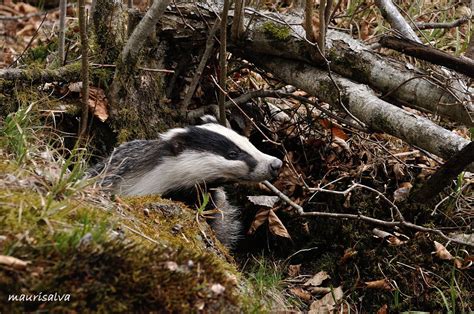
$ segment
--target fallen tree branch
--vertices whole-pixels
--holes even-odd
[[[370,131],[351,121],[343,118],[328,110],[316,103],[302,96],[298,96],[284,91],[276,90],[257,90],[255,91],[251,91],[229,101],[225,103],[226,108],[227,108],[235,104],[241,104],[246,103],[251,100],[257,98],[264,98],[268,97],[277,98],[292,98],[301,102],[307,103],[315,107],[322,112],[328,116],[336,120],[341,123],[345,124],[350,127],[363,132],[369,133]],[[187,116],[190,121],[198,118],[203,115],[207,112],[211,112],[217,116],[218,108],[216,105],[209,105],[207,106],[203,106],[188,112]]]
[[[456,176],[468,165],[474,160],[474,142],[471,142],[467,145],[444,164],[440,168],[437,172],[433,174],[414,196],[414,200],[418,202],[425,202],[437,196],[442,190],[444,188],[449,185]]]
[[[437,229],[420,226],[404,220],[392,221],[387,221],[363,215],[357,214],[334,213],[317,211],[305,212],[302,207],[294,202],[287,196],[280,191],[268,181],[264,181],[263,184],[279,197],[282,200],[295,209],[298,215],[305,217],[323,217],[341,219],[347,219],[360,220],[369,223],[386,227],[404,227],[418,231],[436,234],[448,241],[467,246],[474,247],[474,243],[467,242],[449,237],[441,231]],[[335,191],[320,189],[321,192],[325,192],[341,194],[347,193],[355,188],[351,186],[346,191]]]
[[[393,4],[391,0],[375,0],[375,3],[381,12],[383,17],[388,21],[392,28],[396,30],[406,38],[416,42],[422,43],[419,38],[407,22],[399,12],[397,7]]]
[[[463,148],[469,141],[439,126],[427,119],[407,112],[378,98],[372,90],[365,85],[357,84],[336,74],[332,74],[332,79],[323,71],[304,63],[278,58],[271,58],[259,56],[255,56],[253,62],[272,73],[285,82],[314,95],[334,106],[338,105],[338,99],[334,92],[334,82],[338,85],[346,106],[351,112],[355,116],[375,131],[382,131],[399,138],[412,145],[417,146],[445,159],[449,159]],[[469,169],[474,170],[474,164],[470,164]]]
[[[379,42],[384,47],[389,48],[420,59],[455,70],[456,71],[474,78],[474,61],[467,58],[459,58],[437,49],[412,41],[406,39],[402,39],[394,36],[383,36]]]
[[[388,99],[393,102],[420,110],[428,111],[453,120],[469,126],[474,126],[474,120],[470,117],[469,112],[474,112],[474,105],[471,99],[471,93],[466,90],[464,83],[452,78],[444,78],[440,71],[429,74],[417,69],[408,69],[405,64],[375,52],[368,46],[354,39],[350,35],[329,29],[326,40],[327,50],[326,56],[330,63],[331,71],[344,76],[354,81],[368,85],[384,94],[389,94]],[[254,22],[250,26],[245,43],[242,47],[234,46],[229,47],[235,52],[245,57],[257,54],[280,57],[291,60],[297,60],[325,68],[326,63],[321,56],[319,61],[314,59],[314,47],[308,45],[301,18],[294,15],[290,16],[280,15],[276,16],[271,13],[254,15]],[[265,29],[270,25],[286,36],[276,37]]]
[[[30,69],[0,69],[0,79],[8,81],[22,81],[34,83],[39,83],[61,81],[69,81],[78,80],[80,77],[80,62],[75,62],[59,68],[53,69],[40,69],[36,68]]]
[[[418,30],[433,29],[452,28],[460,26],[466,23],[470,20],[470,16],[465,16],[458,19],[454,20],[450,22],[438,23],[432,23],[428,22],[424,23],[416,23],[416,27]]]

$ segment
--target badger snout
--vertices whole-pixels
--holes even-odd
[[[269,167],[269,171],[273,178],[277,177],[278,174],[283,164],[281,160],[277,158],[275,158],[270,162]]]

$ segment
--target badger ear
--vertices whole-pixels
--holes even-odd
[[[183,151],[184,147],[182,139],[178,136],[176,137],[175,137],[168,142],[170,152],[175,156],[179,155],[182,151]]]
[[[210,115],[203,115],[205,116],[201,116],[197,122],[198,126],[199,125],[210,123],[218,123],[217,119],[214,116]]]
[[[171,156],[177,156],[183,152],[185,145],[184,146],[184,141],[179,135],[168,139],[166,141],[162,141],[162,148],[165,153],[166,151],[166,155]]]

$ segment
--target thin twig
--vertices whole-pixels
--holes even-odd
[[[47,17],[47,14],[45,14],[40,24],[36,30],[34,34],[23,51],[22,52],[8,67],[9,68],[10,68],[16,64],[23,56],[28,49],[29,49],[32,44],[34,40],[37,36],[41,28]]]
[[[419,30],[431,29],[452,28],[460,26],[466,23],[470,20],[470,17],[466,16],[460,18],[450,22],[438,23],[416,23],[416,28]]]
[[[122,226],[128,230],[154,243],[160,245],[160,242],[151,238],[145,234],[136,230],[135,230],[131,228],[126,225],[123,224]]]
[[[269,138],[257,125],[253,120],[253,119],[249,117],[247,113],[236,103],[233,99],[229,97],[231,103],[247,118],[262,135],[265,139],[267,142],[280,146],[281,144],[274,141]],[[219,89],[224,92],[227,97],[229,95],[223,90],[221,88],[215,78],[211,76],[211,78],[218,89]]]
[[[197,68],[194,76],[191,82],[187,93],[184,98],[182,105],[182,109],[184,112],[187,108],[195,91],[205,67],[213,49],[215,40],[214,37],[221,24],[219,19],[216,19],[214,24],[209,33],[206,43],[205,51],[204,51],[199,64]]]
[[[354,214],[334,213],[313,211],[311,212],[305,212],[302,207],[294,202],[287,196],[280,191],[268,181],[264,181],[263,184],[289,205],[295,209],[300,216],[307,217],[324,217],[340,219],[350,219],[359,220],[370,223],[387,227],[406,227],[418,231],[436,234],[448,241],[467,246],[474,247],[474,243],[466,242],[446,236],[442,231],[432,228],[425,227],[414,224],[403,220],[399,221],[386,221],[358,214]],[[326,190],[332,193],[343,194],[339,191],[332,191]]]
[[[230,0],[224,0],[224,6],[221,15],[221,23],[220,40],[219,63],[220,67],[219,71],[219,97],[218,101],[219,111],[219,121],[222,125],[226,126],[226,119],[225,104],[226,92],[227,64],[227,59],[226,61],[227,53],[227,21],[229,8],[230,4]]]

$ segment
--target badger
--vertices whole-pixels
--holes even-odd
[[[225,246],[232,248],[238,239],[241,228],[238,209],[228,203],[225,191],[221,186],[226,183],[259,182],[275,178],[282,166],[281,160],[260,151],[245,137],[230,129],[219,124],[213,116],[205,116],[200,118],[204,124],[171,129],[161,134],[157,140],[136,140],[122,144],[106,159],[95,166],[91,172],[93,175],[102,174],[99,182],[102,188],[120,195],[143,195],[158,194],[165,198],[181,201],[192,207],[196,204],[200,196],[196,188],[204,186],[210,192],[213,207],[218,209],[222,212],[208,220],[216,236]]]

